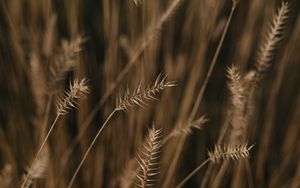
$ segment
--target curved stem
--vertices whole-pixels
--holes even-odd
[[[210,161],[210,158],[209,158],[206,160],[195,169],[187,176],[176,186],[176,188],[180,188],[193,176],[206,164]]]
[[[105,127],[108,122],[117,111],[118,110],[114,109],[103,124],[102,126],[97,133],[92,142],[85,153],[81,161],[72,177],[71,181],[69,183],[68,188],[71,188],[78,173],[83,164],[87,157],[89,153],[96,141],[99,136]]]

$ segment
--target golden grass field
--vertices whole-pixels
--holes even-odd
[[[127,0],[0,0],[0,188],[69,188],[73,187],[104,188],[156,187],[161,188],[204,188],[208,187],[257,188],[300,188],[300,9],[299,0]]]

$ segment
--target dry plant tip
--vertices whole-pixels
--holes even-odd
[[[259,73],[261,73],[265,72],[268,67],[270,66],[270,62],[275,54],[274,51],[277,49],[280,42],[282,40],[285,27],[288,18],[289,8],[290,6],[288,2],[282,2],[281,6],[273,17],[272,21],[270,24],[266,35],[264,36],[263,41],[260,46],[259,49],[258,60],[257,58],[256,68]]]
[[[160,154],[161,142],[161,138],[162,130],[160,129],[156,130],[154,126],[149,130],[149,132],[147,138],[144,145],[143,150],[139,153],[141,154],[137,154],[137,161],[141,169],[137,175],[136,176],[138,180],[136,187],[144,188],[153,186],[155,181],[156,181],[155,177],[159,174],[159,164],[158,159]]]
[[[89,89],[87,85],[87,80],[84,78],[79,82],[77,78],[70,84],[70,86],[69,91],[65,91],[63,97],[61,97],[57,102],[57,106],[56,104],[57,110],[57,114],[59,115],[63,115],[67,113],[69,109],[74,108],[76,108],[78,102],[75,100],[84,97],[85,97],[85,95],[89,93]]]
[[[210,152],[208,152],[209,159],[214,163],[217,163],[221,161],[222,160],[226,160],[230,159],[234,160],[238,160],[242,158],[248,158],[249,156],[249,152],[254,145],[250,145],[252,146],[248,147],[247,144],[243,144],[245,145],[228,146],[224,146],[216,145],[214,151]]]
[[[166,81],[167,76],[162,77],[161,73],[157,78],[153,85],[145,88],[143,88],[140,83],[137,88],[131,93],[130,92],[128,88],[126,89],[125,94],[123,98],[119,97],[116,102],[116,109],[117,111],[122,110],[127,111],[129,107],[138,106],[143,107],[147,105],[146,101],[151,100],[157,100],[155,96],[162,91],[167,88],[176,86],[176,83],[171,81]]]
[[[37,158],[36,158],[28,170],[27,174],[24,177],[24,179],[21,188],[29,188],[33,181],[34,180],[42,177],[47,169],[48,168],[49,160],[49,154],[48,149],[43,149],[39,157]]]

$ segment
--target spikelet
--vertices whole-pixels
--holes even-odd
[[[126,90],[125,94],[123,98],[119,97],[119,98],[116,102],[116,110],[122,110],[127,111],[129,107],[138,106],[142,107],[146,105],[146,101],[149,100],[156,100],[155,96],[166,88],[176,86],[175,82],[170,82],[166,81],[166,76],[162,78],[161,73],[157,78],[153,86],[149,86],[145,88],[142,88],[141,83],[131,94],[128,88]]]
[[[288,18],[289,8],[289,3],[287,2],[282,2],[282,4],[277,13],[273,16],[273,20],[269,26],[268,31],[261,44],[259,48],[259,52],[258,57],[256,64],[256,68],[258,72],[260,74],[266,71],[266,69],[270,66],[270,62],[272,59],[274,55],[274,51],[278,48],[279,42],[282,40],[285,27]]]
[[[234,106],[241,106],[243,103],[244,105],[245,91],[243,80],[240,74],[240,72],[238,68],[236,66],[232,65],[227,70],[227,76],[230,80],[229,84],[228,82],[228,87],[230,91],[232,98],[232,102]]]
[[[53,91],[57,83],[58,82],[64,78],[66,73],[74,68],[76,63],[75,58],[77,54],[81,51],[82,51],[82,45],[87,39],[81,36],[79,36],[73,40],[69,42],[70,41],[63,40],[61,46],[61,51],[54,56],[54,60],[49,66],[49,81],[48,86],[50,91]]]
[[[162,130],[161,129],[155,130],[154,125],[153,128],[149,130],[148,136],[144,145],[143,151],[140,152],[140,154],[137,154],[137,162],[138,162],[141,169],[139,173],[136,175],[138,180],[136,187],[143,188],[149,187],[153,186],[155,181],[157,180],[153,179],[159,174],[159,165],[158,160],[160,152],[161,144],[161,140],[160,142]]]
[[[35,179],[42,178],[42,177],[47,169],[48,168],[49,160],[49,154],[48,149],[46,146],[45,149],[43,149],[41,153],[35,161],[34,159],[34,161],[24,178],[23,184],[22,184],[21,188],[29,188],[32,183]]]
[[[249,156],[249,152],[253,145],[249,147],[248,147],[246,143],[245,145],[229,146],[224,146],[216,145],[214,151],[210,152],[208,152],[209,159],[214,163],[217,163],[222,160],[226,160],[230,159],[234,160],[238,160],[242,158],[248,158]]]
[[[243,79],[238,68],[233,65],[227,69],[227,75],[230,80],[228,84],[229,89],[231,94],[231,101],[232,105],[230,109],[232,114],[230,118],[231,118],[231,126],[229,138],[229,145],[237,145],[244,144],[246,139],[247,121],[245,113],[245,109],[247,108],[247,102],[246,87]]]
[[[196,120],[186,124],[181,124],[183,123],[178,124],[171,132],[163,141],[163,143],[167,142],[170,139],[179,136],[184,135],[188,135],[192,134],[194,128],[199,130],[203,129],[204,124],[209,120],[204,116],[202,116]]]
[[[85,78],[79,82],[78,79],[76,79],[72,82],[74,83],[70,83],[70,87],[69,91],[65,91],[64,96],[62,97],[58,100],[56,105],[57,109],[57,114],[59,115],[63,115],[67,113],[70,108],[76,108],[77,103],[76,99],[83,97],[89,92],[89,89],[86,83],[87,82]]]

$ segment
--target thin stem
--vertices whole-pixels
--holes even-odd
[[[71,181],[69,183],[68,188],[71,188],[78,173],[83,164],[89,153],[96,141],[99,136],[105,127],[108,122],[112,117],[118,110],[116,109],[114,109],[103,124],[102,126],[97,133],[92,142],[85,153],[81,161],[72,177]]]
[[[210,161],[210,158],[209,158],[206,160],[195,169],[187,176],[176,186],[176,188],[180,188],[191,178],[205,165]]]
[[[209,67],[208,72],[202,85],[196,100],[195,104],[189,117],[189,120],[193,120],[199,107],[201,102],[207,85],[210,77],[217,61],[220,51],[224,41],[226,35],[234,12],[236,8],[236,5],[233,5],[231,9],[231,11],[228,20],[227,20],[225,28],[223,32],[220,40],[216,51],[214,55],[213,59]]]
[[[60,115],[61,114],[57,114],[57,115],[51,126],[51,127],[42,143],[36,155],[32,164],[34,164],[41,152],[49,137],[49,136],[51,133]],[[21,188],[25,188],[23,187],[25,186],[27,182],[29,177],[28,174],[27,174],[25,178],[21,187]]]
[[[42,150],[48,139],[50,134],[51,134],[52,131],[57,121],[60,116],[60,114],[57,114],[57,115],[51,126],[51,127],[46,136],[37,153],[35,159],[35,161]]]
[[[52,93],[49,97],[49,98],[47,102],[46,107],[43,114],[44,116],[43,122],[42,123],[41,136],[40,140],[41,142],[43,138],[46,133],[47,124],[49,120],[49,116],[51,108],[52,100],[53,96]]]
[[[209,67],[208,72],[202,85],[199,92],[195,102],[193,106],[192,110],[188,118],[188,121],[191,122],[195,117],[202,100],[206,87],[213,70],[217,60],[222,46],[226,35],[233,16],[235,10],[237,6],[237,4],[233,4],[231,10],[230,14],[220,40],[216,51],[214,55],[213,59]],[[168,171],[168,173],[173,173],[175,168],[176,168],[177,162],[179,159],[180,154],[183,146],[184,140],[185,142],[185,138],[184,136],[181,140],[181,141],[175,150],[174,156]],[[165,182],[164,185],[166,184]]]
[[[126,65],[118,75],[115,82],[113,83],[109,89],[105,92],[100,101],[94,106],[92,110],[82,124],[81,129],[77,137],[66,153],[66,156],[63,158],[68,158],[68,156],[72,151],[75,145],[75,143],[79,142],[96,115],[101,108],[107,101],[109,98],[115,91],[130,71],[139,61],[137,61],[143,52],[149,45],[153,39],[157,34],[152,35],[154,34],[152,33],[157,33],[156,31],[160,29],[162,26],[168,19],[180,4],[182,0],[174,0],[154,26],[152,25],[149,26],[150,30],[150,32],[145,32],[145,34],[141,37],[142,41],[142,43],[138,40],[137,44],[134,46],[139,46],[135,52],[130,58],[128,63]]]

